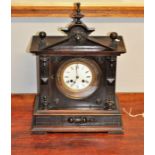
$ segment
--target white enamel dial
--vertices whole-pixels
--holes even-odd
[[[100,81],[101,73],[100,68],[97,63],[93,60],[92,59],[78,58],[75,58],[64,61],[59,67],[56,77],[56,84],[59,91],[67,97],[74,99],[81,99],[86,98],[93,94],[97,89]]]
[[[73,63],[66,67],[63,73],[63,78],[65,85],[69,88],[74,90],[75,91],[77,90],[78,91],[86,88],[91,84],[92,80],[92,73],[89,67],[84,64],[80,63]]]

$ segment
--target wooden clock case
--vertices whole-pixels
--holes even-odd
[[[72,16],[73,22],[66,28],[60,29],[67,35],[63,36],[46,36],[46,32],[40,32],[38,36],[33,36],[31,45],[30,52],[37,56],[38,80],[38,94],[35,99],[33,116],[32,131],[34,133],[61,132],[98,132],[119,133],[123,133],[120,108],[119,107],[119,103],[115,93],[116,73],[117,56],[121,54],[126,52],[125,47],[122,36],[118,36],[116,32],[112,32],[109,36],[89,36],[95,30],[87,27],[81,20],[83,16],[80,11],[80,4],[76,3],[76,8]],[[60,92],[56,85],[56,75],[58,70],[62,63],[66,61],[74,58],[83,59],[90,59],[95,61],[99,65],[101,72],[100,83],[98,88],[93,94],[88,97],[84,99],[72,99],[67,97]]]

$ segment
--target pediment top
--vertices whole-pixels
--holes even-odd
[[[30,53],[40,54],[44,54],[57,55],[61,54],[66,55],[78,55],[85,54],[87,51],[87,54],[94,55],[96,51],[97,52],[101,55],[119,55],[126,52],[125,46],[123,40],[124,39],[115,32],[111,32],[109,36],[90,36],[90,34],[95,30],[92,28],[90,28],[80,20],[85,16],[81,13],[80,7],[80,3],[75,3],[75,7],[72,15],[70,16],[74,19],[73,20],[67,27],[60,29],[67,34],[65,35],[67,36],[47,36],[45,32],[41,32],[40,31],[39,36],[33,36],[33,38],[30,51],[32,52]]]

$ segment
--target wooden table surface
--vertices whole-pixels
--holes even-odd
[[[144,121],[143,117],[139,116],[134,118],[129,116],[123,112],[123,121],[125,132],[123,135],[118,135],[102,133],[56,133],[40,135],[35,135],[31,134],[32,109],[34,99],[34,95],[12,95],[12,155],[144,155],[143,144],[143,139],[144,141],[143,134],[144,130],[143,125],[144,125]],[[122,93],[118,94],[120,102],[121,102],[121,106],[127,110],[131,107],[133,108],[133,114],[143,113],[144,109],[144,96],[142,93],[136,94],[125,94]]]

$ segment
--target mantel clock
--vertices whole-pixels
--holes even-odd
[[[74,11],[72,15],[73,20],[69,26],[61,29],[66,35],[62,36],[47,36],[45,32],[40,32],[38,36],[33,36],[30,51],[37,56],[38,80],[38,94],[35,99],[33,116],[32,131],[35,133],[60,132],[98,132],[119,133],[123,133],[120,108],[119,107],[119,102],[116,96],[115,90],[116,78],[116,70],[117,56],[126,52],[122,36],[119,36],[116,32],[112,32],[109,36],[89,36],[95,30],[86,26],[81,20],[83,16],[80,10],[80,3],[76,3]]]

